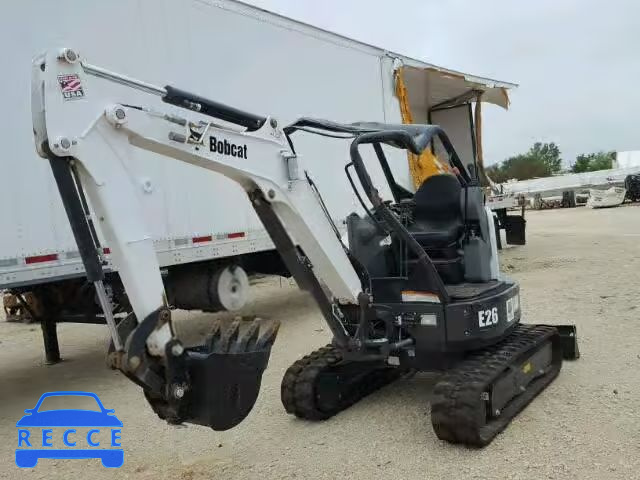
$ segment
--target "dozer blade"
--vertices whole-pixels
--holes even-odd
[[[576,360],[580,358],[579,348],[577,338],[577,327],[574,325],[550,325],[557,329],[560,339],[560,343],[562,348],[563,360]]]
[[[279,328],[279,322],[268,320],[243,321],[236,319],[229,326],[219,321],[214,327],[203,345],[185,350],[184,365],[186,376],[183,383],[170,383],[166,398],[176,397],[172,389],[185,387],[177,396],[182,395],[177,403],[157,398],[146,392],[147,398],[158,415],[171,423],[187,422],[207,426],[219,431],[230,429],[245,419],[252,409],[257,399],[261,384],[262,375],[268,363],[270,352]]]

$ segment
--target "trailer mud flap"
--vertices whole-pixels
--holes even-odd
[[[506,243],[512,245],[526,245],[526,221],[523,216],[515,215],[506,215],[504,218],[504,226],[506,234]]]

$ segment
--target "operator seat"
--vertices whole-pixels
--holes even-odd
[[[461,207],[461,185],[457,177],[451,174],[437,174],[426,178],[414,195],[415,206],[413,211],[414,223],[410,229],[412,236],[426,249],[440,249],[450,246],[458,241],[462,234],[464,227],[463,215]]]

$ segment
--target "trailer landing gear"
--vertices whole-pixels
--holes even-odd
[[[52,365],[60,362],[61,360],[57,331],[56,319],[49,316],[45,316],[40,319],[44,343],[45,359],[45,365]]]

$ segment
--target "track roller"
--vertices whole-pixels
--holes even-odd
[[[310,420],[325,420],[347,408],[366,396],[401,377],[405,370],[390,367],[381,362],[366,362],[344,361],[341,352],[331,345],[327,345],[302,358],[289,367],[283,378],[281,386],[281,399],[286,411],[300,418]]]

